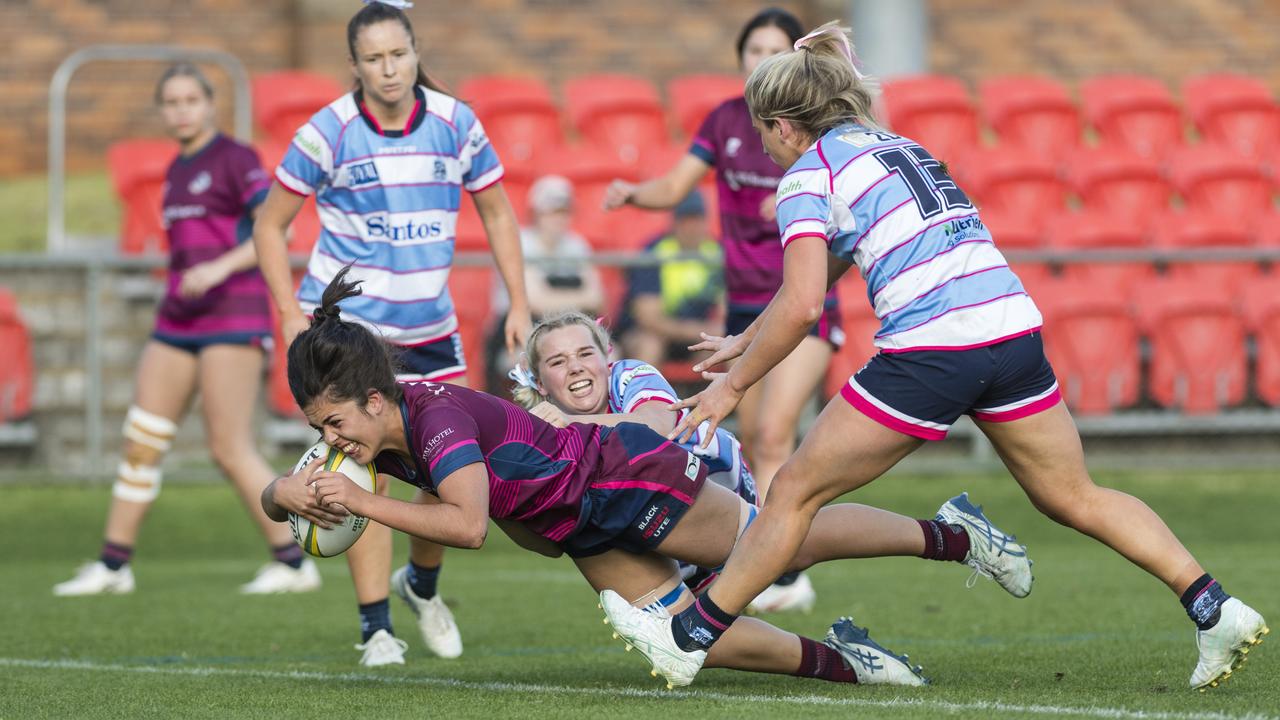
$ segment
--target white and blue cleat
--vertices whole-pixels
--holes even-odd
[[[1031,567],[1033,562],[1028,558],[1026,547],[1016,542],[1016,537],[1005,533],[991,523],[984,513],[981,506],[975,506],[970,501],[966,491],[943,504],[935,517],[937,521],[962,527],[968,535],[971,547],[964,562],[975,571],[968,584],[970,588],[978,574],[992,579],[1013,596],[1020,598],[1026,597],[1031,592],[1033,581]]]
[[[837,651],[854,672],[859,684],[879,684],[905,686],[921,686],[929,684],[919,665],[912,666],[907,655],[897,655],[871,639],[867,630],[854,624],[850,617],[842,617],[833,624],[826,635],[825,644]]]

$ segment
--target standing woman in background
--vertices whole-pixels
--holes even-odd
[[[465,383],[465,361],[447,280],[453,259],[456,222],[463,189],[472,194],[512,302],[504,332],[509,349],[521,346],[530,326],[516,216],[502,186],[503,168],[471,108],[441,91],[422,69],[410,20],[401,9],[409,3],[368,2],[347,24],[347,42],[355,89],[318,112],[297,133],[279,169],[253,233],[264,274],[280,313],[284,342],[289,343],[310,324],[307,316],[319,305],[323,288],[348,263],[368,292],[345,303],[342,312],[399,348],[400,380]],[[393,635],[388,606],[389,583],[415,613],[424,642],[437,657],[460,656],[463,644],[451,613],[435,590],[444,548],[421,539],[412,540],[409,564],[391,574],[391,532],[374,523],[346,554],[355,586],[362,627],[362,666],[403,664],[406,644]],[[322,228],[296,299],[293,290],[284,234],[308,195],[315,194]]]
[[[241,592],[252,594],[308,591],[320,587],[320,576],[285,527],[268,520],[255,498],[275,475],[254,446],[252,422],[264,364],[263,341],[271,337],[272,323],[267,289],[256,267],[254,244],[247,242],[254,213],[262,201],[270,182],[254,150],[217,132],[212,86],[196,66],[184,63],[169,67],[158,83],[155,98],[168,133],[178,142],[181,150],[167,172],[162,206],[170,253],[167,288],[157,314],[155,329],[139,360],[134,399],[125,419],[123,457],[115,480],[100,559],[81,568],[73,578],[54,587],[54,595],[71,596],[132,592],[135,585],[130,563],[141,524],[161,489],[161,464],[197,387],[201,391],[205,431],[210,452],[224,474],[230,478],[271,548],[274,557]]]
[[[628,204],[648,209],[669,209],[679,203],[713,167],[716,171],[724,258],[727,307],[725,335],[738,336],[758,317],[782,285],[783,255],[773,202],[783,171],[763,152],[743,96],[725,101],[706,117],[688,152],[667,174],[639,185],[615,179],[606,196],[605,206],[612,209]],[[834,289],[826,295],[823,317],[795,350],[744,397],[737,410],[737,434],[751,462],[762,501],[766,497],[773,476],[794,450],[800,413],[821,384],[835,349],[844,341]],[[735,46],[743,76],[749,76],[761,60],[786,51],[805,33],[798,19],[786,10],[768,7],[751,18],[742,29]],[[814,591],[808,577],[787,575],[763,593],[753,606],[766,611],[783,611],[812,604]]]

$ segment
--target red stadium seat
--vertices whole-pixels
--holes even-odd
[[[984,212],[997,212],[1020,215],[1032,219],[1049,216],[1067,208],[1068,187],[1051,161],[1040,155],[1017,148],[1003,146],[971,152],[955,167],[963,179],[961,184]]]
[[[1149,385],[1152,396],[1161,406],[1180,409],[1186,414],[1212,414],[1224,407],[1240,404],[1245,397],[1247,365],[1244,322],[1237,313],[1230,295],[1221,288],[1192,279],[1161,279],[1139,287],[1135,299],[1141,321],[1151,342],[1152,352],[1149,373]]]
[[[1003,143],[1032,150],[1036,153],[1058,161],[1070,155],[1081,142],[1081,122],[1079,112],[1065,88],[1056,81],[1045,77],[1025,76],[990,77],[978,86],[983,109],[988,121]]]
[[[462,84],[459,93],[460,98],[471,105],[507,169],[519,169],[528,174],[552,157],[555,149],[563,145],[564,135],[559,111],[547,86],[539,79],[510,76],[476,76]]]
[[[1137,403],[1140,387],[1140,349],[1138,329],[1122,293],[1101,291],[1091,282],[1060,280],[1042,285],[1034,298],[1045,317],[1044,333],[1046,352],[1055,371],[1064,399],[1074,412],[1081,414],[1103,414]]]
[[[288,240],[288,249],[291,254],[309,255],[317,240],[322,229],[318,214],[314,195],[307,197],[291,225]],[[282,143],[266,142],[259,147],[262,164],[265,170],[273,176],[276,168],[283,159],[288,149],[288,142]]]
[[[1183,149],[1172,157],[1169,164],[1170,175],[1188,207],[1248,220],[1272,208],[1272,188],[1261,161],[1241,154],[1225,145],[1202,144]]]
[[[667,229],[670,222],[670,214],[627,207],[612,211],[605,211],[602,207],[605,192],[609,184],[616,178],[634,181],[640,179],[635,169],[621,162],[607,149],[583,146],[570,149],[557,170],[574,184],[574,229],[587,238],[596,250],[640,250],[646,242]]]
[[[1170,91],[1161,81],[1151,77],[1128,75],[1108,75],[1091,78],[1081,83],[1080,90],[1085,116],[1098,133],[1102,143],[1126,147],[1144,157],[1156,159],[1184,142],[1183,120],[1179,105]]]
[[[743,94],[744,81],[741,76],[725,74],[696,74],[673,78],[667,85],[667,92],[670,108],[676,127],[682,138],[692,138],[705,118],[717,107],[725,101]]]
[[[490,252],[491,250],[485,230],[471,194],[464,191],[460,204],[455,237],[455,250],[462,252]],[[520,223],[527,224],[530,220],[528,212],[528,193],[535,177],[519,168],[505,168],[502,185]]]
[[[1240,285],[1237,291],[1238,308],[1247,328],[1254,337],[1256,349],[1255,378],[1255,388],[1259,397],[1270,406],[1280,406],[1280,293],[1276,292],[1277,278],[1271,277]]]
[[[330,76],[303,71],[279,71],[253,76],[251,89],[255,121],[270,141],[281,143],[288,143],[299,128],[308,122],[315,113],[344,94],[346,90],[339,82]]]
[[[1126,147],[1112,145],[1095,148],[1079,149],[1068,162],[1068,173],[1076,194],[1081,198],[1086,209],[1105,212],[1130,222],[1145,226],[1153,215],[1167,210],[1172,194],[1172,188],[1162,174],[1160,166],[1155,160],[1141,155]]]
[[[1054,249],[1068,251],[1085,251],[1115,249],[1141,249],[1149,246],[1147,235],[1130,220],[1112,214],[1086,211],[1058,216],[1049,228],[1049,243]],[[1156,271],[1150,262],[1137,261],[1111,262],[1099,261],[1083,263],[1068,263],[1064,269],[1064,277],[1095,286],[1101,291],[1119,293],[1139,282],[1152,278]]]
[[[469,387],[483,390],[486,376],[485,350],[486,334],[491,321],[491,303],[494,270],[487,266],[475,267],[456,267],[451,270],[449,278],[449,290],[455,306],[467,369],[466,375]]]
[[[837,293],[839,298],[842,328],[845,336],[844,344],[833,356],[829,365],[824,384],[825,396],[831,397],[837,394],[850,377],[879,351],[874,344],[874,337],[880,327],[880,322],[876,317],[867,297],[865,284],[854,268],[850,270],[837,284]]]
[[[967,89],[961,81],[953,77],[937,75],[917,75],[896,78],[883,84],[883,95],[888,124],[894,132],[913,139],[929,150],[934,157],[942,161],[951,160],[979,143],[978,114]]]
[[[1280,108],[1267,85],[1261,79],[1228,73],[1202,75],[1188,79],[1183,83],[1182,92],[1185,105],[1192,120],[1203,137],[1209,141],[1229,145],[1248,155],[1266,154],[1280,147]]]
[[[1056,277],[1048,264],[1044,263],[1010,262],[1010,268],[1019,279],[1024,288],[1034,300],[1037,296],[1037,289],[1047,283],[1054,281]]]
[[[1255,238],[1248,226],[1234,216],[1206,211],[1189,210],[1181,212],[1171,212],[1161,217],[1152,234],[1153,243],[1160,248],[1209,250],[1218,249],[1246,249],[1254,246]],[[1209,260],[1193,262],[1172,262],[1168,271],[1171,276],[1195,280],[1217,287],[1229,287],[1257,276],[1261,272],[1258,263],[1246,260]]]
[[[663,109],[656,90],[649,81],[635,76],[600,74],[575,78],[563,85],[569,117],[572,124],[587,143],[611,149],[623,163],[633,165],[641,163],[644,152],[667,145],[669,141]]]
[[[35,374],[30,333],[19,312],[17,301],[10,291],[0,287],[0,347],[4,348],[4,361],[0,363],[0,424],[25,418],[32,413],[35,382]]]
[[[984,210],[980,214],[980,218],[991,234],[997,248],[1004,250],[1038,250],[1045,248],[1045,241],[1043,217],[1037,217],[998,209]]]
[[[167,253],[167,237],[162,218],[163,191],[167,170],[178,153],[178,145],[170,140],[140,139],[113,143],[107,150],[108,165],[114,188],[123,210],[120,249],[125,254]]]

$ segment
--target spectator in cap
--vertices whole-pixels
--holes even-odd
[[[700,333],[721,334],[723,326],[723,289],[722,256],[720,245],[709,231],[704,201],[700,193],[695,189],[674,207],[671,231],[650,243],[644,252],[656,261],[655,265],[635,268],[628,275],[628,292],[617,330],[627,357],[639,359],[656,366],[668,360],[688,358],[690,354],[686,346],[701,341]]]

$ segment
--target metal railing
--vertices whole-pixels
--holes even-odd
[[[51,254],[63,253],[68,249],[65,220],[66,106],[70,80],[76,71],[88,63],[103,61],[145,61],[176,62],[183,61],[215,63],[224,68],[232,80],[234,91],[234,124],[236,136],[246,142],[251,140],[252,121],[249,77],[241,61],[233,55],[223,51],[172,46],[122,45],[96,45],[81,49],[65,59],[56,70],[50,82],[50,106],[48,145],[48,195],[47,252]]]

